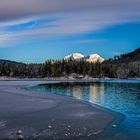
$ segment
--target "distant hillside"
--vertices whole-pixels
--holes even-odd
[[[115,58],[114,59],[118,62],[124,62],[122,63],[129,62],[133,62],[140,61],[140,48],[137,49],[132,52],[125,54],[123,54],[119,56],[115,56]]]
[[[25,63],[23,63],[14,61],[8,60],[0,59],[0,64],[4,63],[11,64],[17,64],[21,65]]]
[[[127,79],[128,78],[136,78],[140,77],[140,48],[137,49],[132,52],[118,56],[115,56],[114,59],[109,59],[107,62],[107,63],[112,65],[112,68],[113,66],[115,70],[116,68],[115,73],[116,77],[119,78]]]

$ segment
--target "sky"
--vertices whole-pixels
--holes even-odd
[[[132,51],[139,47],[140,47],[140,0],[74,0],[0,0],[0,59],[5,59],[22,62],[29,63],[41,63],[48,59],[62,59],[66,55],[73,53],[81,53],[85,55],[97,53],[101,56],[106,59],[113,57],[114,55],[118,55]]]

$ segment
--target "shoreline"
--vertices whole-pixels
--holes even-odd
[[[85,121],[82,126],[83,128],[85,124],[87,128],[85,129],[89,129],[90,135],[84,133],[85,136],[81,136],[83,137],[94,137],[95,140],[97,135],[98,138],[98,136],[97,134],[101,133],[104,135],[105,131],[109,129],[114,129],[110,126],[112,126],[112,124],[116,123],[116,124],[122,121],[122,115],[118,113],[94,104],[83,102],[85,101],[80,101],[73,98],[62,97],[59,95],[45,95],[45,97],[39,94],[34,94],[34,92],[30,92],[16,89],[17,87],[30,86],[37,85],[41,83],[47,83],[45,82],[51,83],[51,82],[51,81],[20,81],[0,81],[0,91],[3,92],[4,92],[4,94],[17,96],[22,101],[21,97],[18,96],[26,97],[28,98],[25,100],[39,100],[37,104],[40,105],[40,103],[45,102],[50,108],[45,109],[43,104],[43,106],[41,105],[39,109],[36,110],[34,107],[28,110],[28,111],[24,108],[23,109],[24,112],[29,111],[30,112],[32,117],[37,116],[33,113],[32,115],[32,110],[35,109],[35,112],[39,112],[43,113],[43,115],[41,117],[44,115],[47,117],[45,112],[49,110],[53,115],[55,111],[58,111],[57,106],[58,105],[64,100],[66,106],[73,111],[74,110],[74,114],[80,110],[83,110],[82,114],[79,114],[78,121],[77,119],[75,116],[76,121],[73,119],[72,119],[75,123],[70,122],[73,124],[73,125],[79,121],[81,121],[79,119],[83,120]],[[101,122],[105,124],[104,125],[100,124],[101,125],[99,129],[99,123],[98,125],[96,121],[96,125],[94,127],[90,125],[92,124],[88,121],[91,120],[95,120],[97,119],[101,124]],[[69,138],[76,137],[77,139],[81,137],[77,135],[78,133],[82,135],[82,131],[84,130],[79,130],[81,132],[78,132],[74,137],[74,135],[64,136],[60,136],[58,137]],[[58,116],[58,118],[62,121],[61,124],[65,120],[67,120],[68,119],[64,117],[68,112],[63,110],[65,115],[60,114],[58,113],[60,116]],[[80,107],[76,109],[75,110],[76,104],[83,106],[82,108]],[[60,123],[57,119],[56,123],[59,127]],[[59,110],[61,110],[61,108],[65,108],[61,104]],[[28,117],[25,119],[34,123],[32,120],[28,119]],[[74,106],[69,106],[73,103],[75,104],[74,108],[72,107]],[[92,128],[94,131],[95,132],[91,132],[91,126]],[[51,131],[47,128],[45,128],[46,131]],[[31,106],[30,102],[28,106],[27,104],[27,109],[30,105]],[[55,99],[55,102],[58,102],[58,104],[53,102]],[[20,113],[22,113],[22,111],[18,110]],[[79,128],[74,131],[76,131],[81,128]],[[47,139],[48,137],[51,134],[48,134]],[[81,127],[80,124],[79,122],[79,127]],[[41,126],[35,126],[38,127],[43,127]],[[70,120],[70,118],[72,117],[68,116]],[[119,120],[116,122],[117,118]],[[52,81],[52,82],[55,82],[57,81]],[[60,117],[61,116],[63,119],[60,118]],[[96,127],[98,127],[98,131]],[[39,116],[36,117],[40,118]],[[99,112],[100,116],[98,114]],[[20,118],[20,116],[17,117]],[[104,115],[105,117],[105,118],[103,117]],[[48,122],[45,123],[48,124]],[[66,134],[68,135],[70,133]],[[1,93],[0,96],[2,95]],[[51,98],[51,103],[50,101]],[[35,104],[36,106],[36,101]],[[84,111],[83,109],[84,106]],[[48,133],[50,132],[45,132]],[[48,103],[47,101],[48,99]],[[42,110],[43,108],[43,112]]]
[[[132,78],[123,79],[117,78],[111,78],[107,77],[101,78],[94,78],[88,77],[90,78],[80,78],[82,79],[70,78],[60,77],[46,78],[23,78],[9,77],[0,77],[0,81],[77,81],[84,80],[82,81],[86,80],[84,81],[97,80],[140,80],[140,77]]]

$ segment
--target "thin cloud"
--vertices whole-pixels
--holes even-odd
[[[5,0],[1,1],[0,8],[0,29],[1,29],[0,33],[1,37],[0,41],[4,41],[16,39],[21,38],[41,36],[61,36],[77,34],[82,34],[90,32],[95,32],[114,25],[126,23],[131,22],[135,22],[140,20],[140,0],[119,0],[115,1],[111,0],[81,0],[41,0],[37,1],[31,0]]]
[[[140,1],[138,0],[116,0],[118,1],[108,0],[84,0],[41,0],[37,1],[33,0],[3,0],[5,1],[1,1],[0,8],[0,21],[5,21],[18,18],[30,17],[34,16],[47,15],[57,13],[69,12],[74,11],[84,11],[88,10],[97,12],[98,11],[103,11],[105,12],[106,10],[115,11],[122,11],[122,15],[125,12],[129,12],[130,10],[131,14],[132,14],[136,12],[139,12],[140,5]]]

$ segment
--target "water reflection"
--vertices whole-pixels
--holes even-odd
[[[73,86],[72,96],[78,99],[82,99],[82,92],[83,94],[82,87],[80,86],[75,86],[74,88]]]
[[[100,83],[102,82],[98,83],[83,83],[85,84],[79,83],[64,83],[45,85],[41,85],[40,88],[42,91],[47,91],[52,93],[64,95],[71,96],[77,99],[81,100],[85,100],[90,102],[95,103],[95,102],[98,103],[104,102],[104,83]]]
[[[92,83],[89,87],[89,98],[90,96],[89,100],[90,102],[95,103],[96,102],[97,103],[104,102],[104,83]]]

